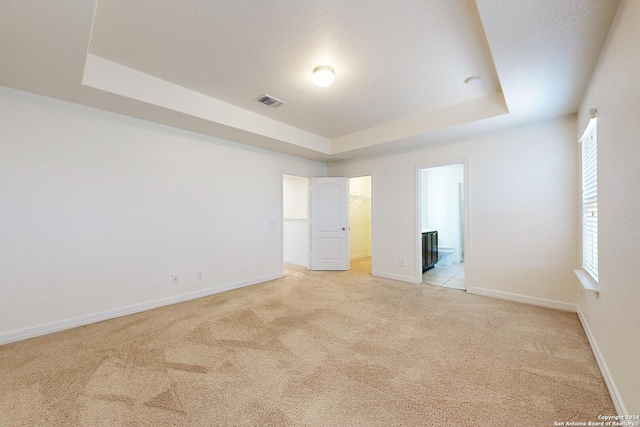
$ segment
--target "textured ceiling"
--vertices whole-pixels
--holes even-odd
[[[617,0],[426,0],[374,1],[300,0],[263,2],[252,0],[217,1],[207,0],[99,0],[46,2],[35,0],[4,0],[0,17],[0,84],[319,161],[336,161],[337,155],[350,158],[465,137],[478,132],[529,121],[575,113],[617,6]],[[336,69],[336,82],[328,88],[316,88],[311,82],[311,69],[324,63]],[[264,92],[286,101],[287,105],[272,109],[254,101]],[[465,85],[463,80],[473,74],[483,77],[479,86]]]
[[[288,1],[275,3],[250,0],[221,1],[199,0],[180,2],[173,0],[99,0],[90,47],[90,53],[226,102],[328,138],[333,138],[423,112],[438,109],[499,91],[499,85],[474,1],[437,1],[407,0],[373,3],[369,0]],[[336,70],[336,82],[328,88],[319,88],[311,83],[312,69],[319,65],[330,65]],[[285,101],[288,105],[270,110],[254,100],[265,92]],[[471,75],[482,75],[482,83],[472,88],[463,83]]]

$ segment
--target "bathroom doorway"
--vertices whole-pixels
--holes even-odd
[[[466,178],[467,161],[444,163],[418,168],[418,204],[419,210],[418,214],[420,234],[419,257],[422,262],[422,282],[426,284],[464,290],[466,289],[466,263],[468,255],[466,249],[467,234],[466,229],[467,220],[466,209]]]

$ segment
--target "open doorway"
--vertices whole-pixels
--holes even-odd
[[[466,161],[422,168],[418,169],[419,213],[419,220],[421,236],[421,243],[420,247],[422,264],[422,283],[456,289],[466,289],[466,223]]]
[[[366,175],[349,178],[349,216],[350,238],[350,250],[351,268],[363,271],[369,274],[371,273],[372,241],[372,175]]]
[[[308,199],[309,187],[309,178],[283,174],[283,181],[283,262],[289,264],[308,267],[309,253],[309,203]]]
[[[283,217],[282,221],[283,233],[283,263],[303,267],[310,268],[309,259],[311,243],[311,208],[310,191],[311,179],[307,177],[283,174]],[[372,269],[372,175],[348,177],[348,226],[349,230],[348,249],[351,269],[357,269],[370,274]]]

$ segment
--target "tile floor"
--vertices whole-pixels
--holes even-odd
[[[436,264],[435,267],[423,273],[423,283],[442,287],[465,290],[465,280],[464,263],[452,263],[451,266]]]

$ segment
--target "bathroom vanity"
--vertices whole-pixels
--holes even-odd
[[[422,235],[422,271],[424,272],[434,267],[438,260],[438,234],[437,230],[423,230]]]

